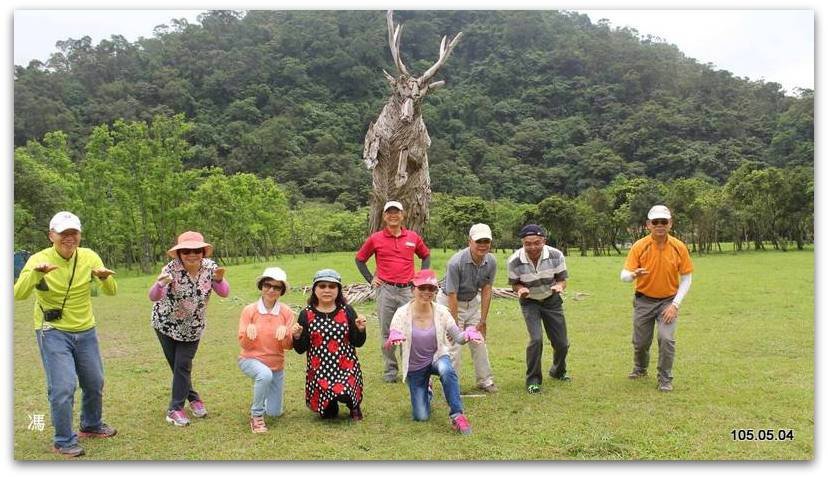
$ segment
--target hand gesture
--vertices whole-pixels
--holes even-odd
[[[375,275],[372,280],[371,283],[372,287],[374,288],[378,288],[385,283]]]
[[[43,263],[35,267],[34,270],[45,274],[57,269],[58,267],[55,265],[47,263]]]
[[[91,274],[101,280],[106,280],[110,276],[115,274],[115,272],[104,267],[100,267],[92,270]]]
[[[480,321],[476,326],[477,331],[481,334],[484,339],[485,339],[486,334],[487,326],[485,321]]]
[[[287,333],[288,329],[288,327],[284,325],[280,325],[276,328],[275,333],[275,340],[280,341],[284,339]]]
[[[360,331],[364,331],[366,327],[367,319],[362,315],[358,315],[355,321],[356,328]]]
[[[213,272],[212,276],[212,280],[215,282],[220,282],[224,279],[225,269],[224,267],[217,267]]]
[[[649,271],[645,268],[636,268],[633,272],[633,277],[636,278],[649,274]]]
[[[555,293],[560,294],[562,293],[564,289],[564,285],[561,283],[557,283],[550,287],[550,289]]]
[[[392,329],[389,334],[388,338],[383,346],[385,349],[390,350],[394,346],[400,344],[406,340],[405,336],[400,331]]]
[[[291,333],[294,339],[299,339],[303,331],[303,327],[297,322],[292,324],[291,329]]]
[[[163,287],[164,286],[168,285],[172,280],[172,275],[168,272],[165,270],[157,277],[157,281],[161,283]]]
[[[669,324],[675,320],[678,314],[678,309],[675,304],[671,304],[664,308],[661,314],[661,318],[662,318],[665,324]]]
[[[520,287],[517,291],[518,297],[521,298],[527,298],[530,292],[528,288],[524,287]]]
[[[464,330],[463,334],[467,342],[470,341],[477,343],[482,343],[484,339],[481,333],[477,330],[475,326],[469,326]]]
[[[251,323],[247,325],[246,331],[246,335],[248,339],[252,341],[256,339],[257,335],[257,330],[255,324]]]

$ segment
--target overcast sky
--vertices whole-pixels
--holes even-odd
[[[702,63],[712,63],[716,69],[725,69],[737,76],[780,83],[790,94],[795,87],[814,88],[814,14],[812,10],[578,10],[588,15],[594,23],[606,17],[613,26],[627,26],[637,29],[642,36],[649,34],[657,36],[675,45],[687,55]],[[46,60],[56,50],[55,42],[69,38],[78,39],[86,35],[91,37],[94,45],[114,34],[122,35],[132,42],[142,36],[151,37],[155,26],[169,23],[172,18],[185,18],[192,23],[196,23],[198,14],[205,10],[16,10],[14,14],[14,64],[26,66],[31,59]]]

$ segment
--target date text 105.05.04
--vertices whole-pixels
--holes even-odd
[[[794,430],[790,429],[733,429],[731,432],[732,439],[736,441],[792,441],[795,436]]]

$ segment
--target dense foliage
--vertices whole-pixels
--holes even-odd
[[[381,69],[391,70],[384,13],[374,11],[210,11],[193,24],[181,19],[156,28],[153,37],[130,42],[117,35],[94,46],[88,37],[63,41],[47,62],[15,67],[15,246],[34,249],[43,242],[48,217],[59,209],[77,210],[88,226],[85,237],[111,261],[145,265],[159,259],[175,234],[185,228],[200,228],[228,256],[265,256],[282,251],[355,249],[364,234],[370,175],[361,162],[362,141],[369,122],[376,118],[389,93]],[[679,212],[678,231],[704,252],[722,240],[779,247],[811,241],[813,230],[813,90],[787,96],[779,84],[744,80],[686,57],[675,46],[566,11],[421,11],[394,13],[404,27],[401,50],[408,67],[419,74],[436,60],[440,35],[464,31],[464,37],[438,76],[448,85],[427,98],[423,113],[433,141],[429,154],[434,201],[427,236],[434,246],[453,247],[461,243],[470,221],[491,221],[502,245],[513,244],[517,224],[536,219],[550,228],[558,245],[605,254],[640,232],[642,213],[655,200],[664,200]]]

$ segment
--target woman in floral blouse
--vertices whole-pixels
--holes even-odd
[[[322,269],[315,274],[311,294],[306,308],[300,312],[298,320],[292,328],[294,350],[299,354],[307,352],[306,383],[305,395],[307,407],[324,418],[335,418],[338,414],[340,401],[350,409],[350,419],[357,421],[363,418],[360,406],[363,393],[363,380],[356,349],[364,344],[366,339],[366,320],[347,304],[342,292],[340,274],[331,269]]]
[[[154,302],[151,322],[173,374],[171,398],[166,415],[166,421],[176,426],[185,426],[190,423],[184,410],[185,401],[189,400],[193,417],[203,417],[207,415],[205,405],[191,383],[192,362],[204,331],[206,306],[212,291],[223,297],[228,297],[229,285],[224,278],[224,270],[208,257],[213,253],[213,247],[205,241],[199,232],[186,231],[180,235],[176,245],[166,252],[174,259],[166,264],[149,292],[149,299]]]

